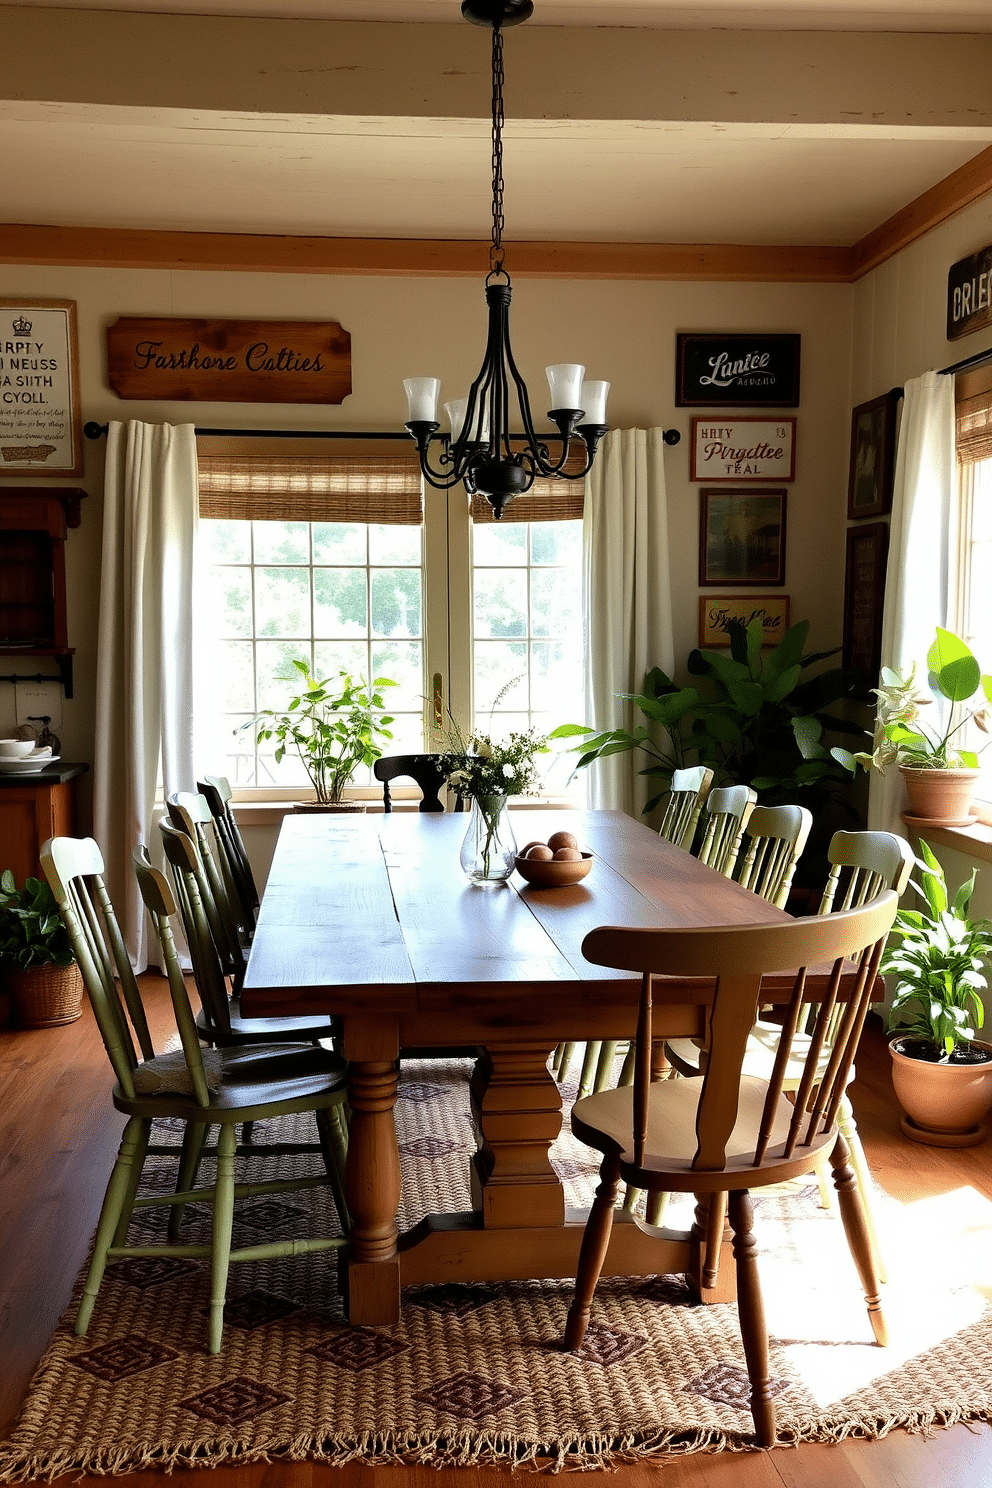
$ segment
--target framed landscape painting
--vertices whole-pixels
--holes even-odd
[[[897,397],[890,392],[860,405],[853,410],[852,421],[847,515],[849,520],[884,515],[892,509]]]
[[[780,585],[785,583],[786,493],[785,489],[748,489],[740,491],[704,488],[700,491],[700,527],[699,580],[700,586],[755,585]]]

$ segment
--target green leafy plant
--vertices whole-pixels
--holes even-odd
[[[917,690],[915,662],[906,672],[882,668],[880,687],[873,690],[878,700],[872,752],[851,753],[837,747],[831,751],[835,759],[852,772],[860,765],[882,771],[892,763],[919,769],[954,769],[978,767],[978,753],[958,746],[953,740],[971,720],[985,733],[992,728],[985,703],[992,702],[992,676],[982,674],[980,665],[965,642],[948,630],[937,627],[936,638],[927,654],[928,682],[932,696]],[[938,695],[951,705],[965,704],[980,695],[982,705],[967,710],[963,717],[947,708],[947,726],[929,727],[920,721],[920,710],[931,705]]]
[[[276,738],[275,761],[281,762],[288,747],[295,749],[308,774],[321,804],[336,804],[358,765],[370,765],[383,754],[378,741],[393,738],[388,726],[394,719],[385,710],[381,689],[397,685],[391,679],[380,677],[369,683],[354,678],[342,668],[335,679],[316,679],[306,661],[294,659],[291,664],[299,675],[279,678],[303,684],[284,710],[265,709],[241,728],[254,729],[257,744]]]
[[[12,970],[24,970],[47,965],[69,966],[76,960],[53,894],[47,883],[32,877],[26,878],[23,890],[18,890],[13,872],[7,868],[0,877],[0,964]]]
[[[881,970],[898,976],[892,1011],[898,1018],[891,1031],[921,1041],[922,1048],[903,1047],[904,1053],[932,1061],[968,1057],[968,1047],[985,1020],[981,991],[986,988],[985,959],[992,951],[992,922],[967,917],[978,870],[974,870],[950,902],[943,868],[925,841],[920,841],[920,883],[911,885],[925,902],[928,911],[902,910],[897,914]]]
[[[639,773],[657,778],[661,790],[644,806],[644,815],[653,810],[667,790],[674,770],[695,762],[713,768],[716,784],[749,783],[768,804],[801,799],[815,787],[836,786],[844,777],[822,740],[825,728],[855,732],[855,727],[823,711],[852,689],[853,674],[839,667],[807,676],[808,671],[837,652],[803,653],[809,627],[807,620],[792,626],[774,649],[763,653],[761,620],[747,627],[732,621],[728,627],[730,652],[692,650],[686,666],[699,685],[680,688],[657,668],[647,673],[642,694],[626,694],[649,721],[646,725],[600,733],[581,725],[567,724],[554,731],[550,738],[580,738],[578,769],[621,751],[642,750],[652,762]],[[659,743],[658,725],[666,736]]]

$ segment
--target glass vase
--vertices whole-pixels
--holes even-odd
[[[513,872],[517,846],[506,805],[508,797],[501,795],[472,797],[470,815],[460,854],[460,864],[471,882],[482,885],[497,885],[505,882]]]

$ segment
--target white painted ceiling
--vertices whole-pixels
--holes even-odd
[[[489,140],[486,120],[345,116],[149,107],[40,97],[0,96],[0,220],[10,223],[397,238],[488,238],[489,227]],[[850,245],[992,143],[987,116],[982,127],[937,128],[831,124],[752,124],[714,120],[508,119],[506,131],[506,235],[509,239]],[[992,32],[992,0],[820,0],[817,4],[703,0],[685,7],[672,0],[538,0],[533,24],[549,26],[964,32]],[[95,0],[76,9],[417,22],[461,22],[457,0],[128,0]],[[25,9],[46,9],[50,0],[28,0]]]

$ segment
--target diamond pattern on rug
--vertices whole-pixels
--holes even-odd
[[[415,1393],[414,1399],[462,1420],[476,1422],[516,1404],[526,1398],[525,1392],[511,1389],[499,1382],[470,1371],[461,1371],[425,1390]]]
[[[681,1274],[653,1276],[634,1288],[634,1295],[656,1303],[689,1307],[697,1307],[703,1305],[689,1284],[687,1277]]]
[[[306,1217],[308,1211],[303,1207],[277,1198],[269,1198],[245,1206],[236,1211],[237,1222],[246,1228],[269,1232],[275,1232],[286,1227],[290,1223]]]
[[[146,1165],[141,1175],[140,1189],[155,1192],[171,1192],[175,1190],[177,1178],[177,1169],[175,1164],[169,1163],[156,1166]]]
[[[311,1347],[307,1352],[342,1369],[357,1374],[374,1367],[384,1361],[409,1350],[410,1344],[382,1333],[359,1327],[336,1329],[328,1339]]]
[[[90,1374],[107,1382],[114,1383],[178,1357],[177,1351],[136,1334],[110,1340],[106,1344],[71,1357],[69,1362]]]
[[[398,1144],[400,1153],[405,1155],[428,1159],[435,1159],[460,1150],[460,1144],[434,1135],[429,1135],[410,1142]]]
[[[224,1323],[248,1332],[280,1320],[302,1309],[304,1304],[280,1295],[260,1289],[254,1289],[240,1296],[228,1299],[224,1311]]]
[[[235,1427],[255,1418],[290,1400],[292,1396],[245,1376],[236,1376],[179,1402],[180,1406],[219,1426]]]
[[[497,1294],[492,1288],[453,1283],[446,1283],[413,1291],[403,1297],[405,1304],[426,1308],[436,1313],[462,1318],[476,1311],[497,1299]]]
[[[188,1273],[199,1269],[195,1261],[187,1259],[174,1259],[166,1257],[134,1257],[112,1263],[106,1267],[106,1277],[142,1291],[162,1285]]]
[[[444,1088],[438,1085],[424,1082],[412,1081],[408,1083],[400,1083],[397,1092],[397,1101],[406,1100],[419,1104],[437,1100],[445,1093]]]
[[[559,1177],[565,1180],[571,1180],[579,1177],[590,1176],[598,1174],[599,1168],[595,1162],[584,1162],[580,1160],[566,1159],[555,1159],[553,1165]]]
[[[750,1412],[750,1381],[746,1369],[735,1365],[722,1363],[713,1365],[702,1374],[686,1383],[686,1390],[742,1412]],[[789,1388],[789,1381],[772,1376],[769,1380],[769,1394],[773,1399]]]
[[[621,1362],[644,1349],[648,1344],[648,1338],[613,1329],[601,1324],[589,1324],[580,1350],[574,1351],[574,1356],[584,1363],[591,1363],[607,1368]]]

